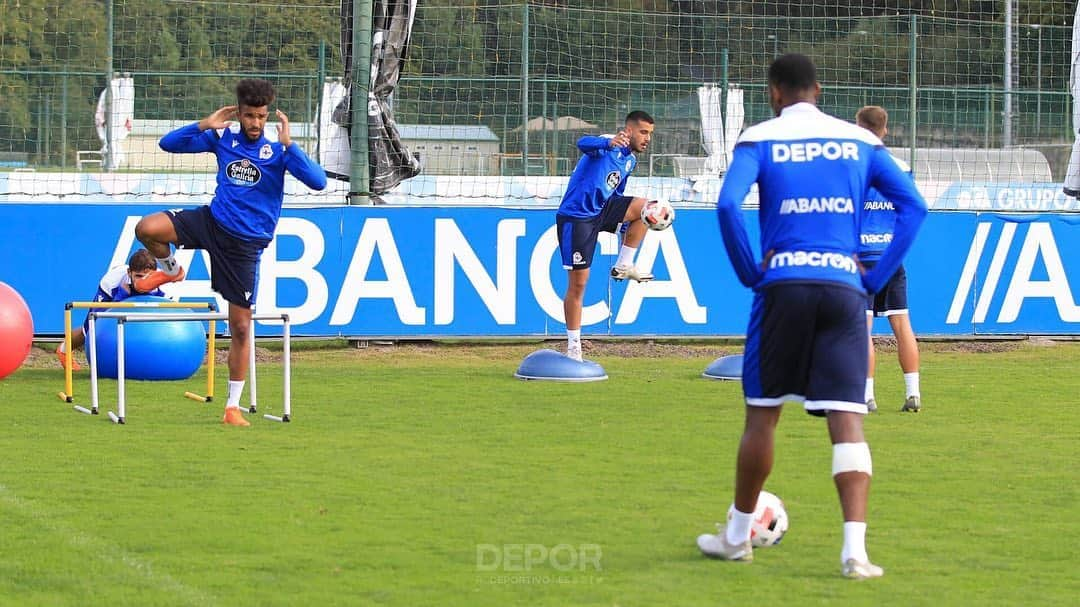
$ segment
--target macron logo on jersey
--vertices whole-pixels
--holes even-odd
[[[886,244],[892,243],[893,233],[879,233],[873,234],[865,233],[860,235],[860,240],[863,245]]]
[[[858,274],[858,267],[854,259],[850,256],[832,252],[804,251],[791,251],[773,254],[768,266],[772,269],[797,266],[804,267],[821,267],[837,269],[853,274]]]
[[[827,160],[858,160],[858,147],[856,143],[850,142],[825,141],[825,142],[788,143],[776,142],[772,143],[772,159],[773,163],[798,162],[811,162],[819,158]]]
[[[803,198],[796,198],[782,199],[779,212],[781,215],[811,213],[830,213],[853,214],[854,209],[853,201],[849,198],[843,197],[821,197]]]

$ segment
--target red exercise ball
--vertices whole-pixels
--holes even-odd
[[[19,368],[30,352],[33,336],[33,323],[30,311],[25,301],[18,292],[5,283],[0,282],[0,380]]]

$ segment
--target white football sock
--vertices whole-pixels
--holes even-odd
[[[726,540],[728,544],[734,545],[738,545],[749,540],[751,533],[751,528],[753,520],[753,513],[743,513],[737,509],[733,509],[732,516],[727,525],[726,530]]]
[[[180,266],[173,255],[171,254],[166,258],[156,258],[159,265],[166,274],[171,275],[175,275],[179,272]]]
[[[869,561],[865,545],[865,537],[867,526],[866,522],[845,521],[843,525],[843,531],[844,541],[841,556],[841,562],[844,563],[851,557],[857,561],[864,562]]]
[[[633,265],[633,261],[636,251],[636,247],[630,247],[622,244],[616,263],[616,265],[625,267]]]
[[[916,396],[920,396],[919,376],[919,372],[914,372],[912,373],[905,373],[904,378],[906,393],[906,397]]]
[[[244,380],[235,381],[233,380],[229,380],[228,385],[228,393],[226,405],[226,408],[239,408],[240,400],[245,383]]]
[[[874,399],[874,378],[867,378],[865,386],[865,396],[864,401],[868,402],[872,399]]]

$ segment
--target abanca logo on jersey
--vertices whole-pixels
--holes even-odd
[[[253,186],[258,183],[261,178],[261,170],[247,158],[231,162],[227,165],[225,170],[226,176],[232,184],[243,186]]]
[[[618,187],[618,186],[621,181],[621,176],[620,172],[616,171],[611,171],[606,177],[605,181],[608,188],[613,190]]]

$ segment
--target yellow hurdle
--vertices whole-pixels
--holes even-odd
[[[216,312],[216,305],[211,302],[136,302],[122,301],[120,302],[70,302],[65,305],[64,321],[65,367],[65,390],[57,393],[59,399],[68,403],[74,403],[72,361],[73,363],[72,332],[72,309],[98,309],[121,308],[205,309]],[[205,396],[185,391],[185,397],[202,402],[209,402],[213,401],[215,355],[214,357],[216,325],[215,320],[210,320],[207,354],[207,391]]]

